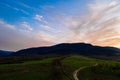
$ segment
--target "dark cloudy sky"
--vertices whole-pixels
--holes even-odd
[[[17,50],[25,48],[43,46],[48,46],[60,43],[66,43],[83,42],[101,46],[109,46],[120,47],[120,0],[0,0],[0,49],[3,50]]]

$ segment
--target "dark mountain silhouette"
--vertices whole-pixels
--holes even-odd
[[[9,51],[0,50],[0,56],[7,56],[12,54],[13,53],[15,52]]]
[[[120,49],[112,47],[106,47],[94,46],[90,44],[82,43],[62,43],[64,44],[60,44],[48,47],[42,47],[32,48],[20,50],[14,53],[16,54],[13,55],[34,55],[38,54],[43,55],[54,54],[61,55],[76,54],[85,55],[89,56],[93,56],[95,55],[100,56],[104,55],[105,56],[119,56],[120,54]]]

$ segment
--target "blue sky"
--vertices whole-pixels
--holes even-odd
[[[79,13],[83,13],[87,3],[90,0],[80,0],[76,1],[72,0],[0,0],[0,10],[2,10],[0,14],[0,18],[1,18],[8,22],[9,23],[13,24],[22,20],[32,21],[33,19],[32,17],[37,14],[38,14],[47,18],[49,15],[49,14],[54,13],[59,13],[71,15],[75,15]],[[55,15],[50,15],[52,16],[53,16]]]
[[[119,6],[120,1],[118,0],[0,0],[0,49],[7,50],[17,50],[25,48],[43,46],[47,46],[56,44],[61,43],[66,43],[81,42],[90,43],[95,45],[106,46],[111,46],[120,47],[119,43],[117,42],[120,42],[119,38],[120,38],[118,29],[120,29],[119,24],[120,19],[119,17],[120,11],[119,13],[120,5]],[[118,41],[116,42],[112,42],[116,40]],[[105,35],[103,37],[103,34],[107,34]]]

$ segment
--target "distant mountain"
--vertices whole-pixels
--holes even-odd
[[[112,47],[106,47],[94,46],[90,44],[82,43],[62,43],[64,44],[60,44],[48,47],[42,47],[32,48],[20,50],[14,53],[16,54],[13,55],[34,55],[38,54],[43,55],[54,54],[61,55],[76,54],[84,55],[93,56],[97,56],[95,55],[100,56],[102,55],[107,56],[119,56],[120,54],[120,49]]]
[[[0,50],[0,56],[7,56],[12,54],[13,52],[12,51],[8,51]]]

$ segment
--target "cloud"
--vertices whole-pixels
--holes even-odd
[[[47,21],[46,21],[42,15],[39,15],[37,14],[32,18],[40,22],[42,22],[46,24],[49,22]]]
[[[55,32],[57,30],[47,25],[40,24],[39,27],[43,28],[43,29],[51,32]]]
[[[28,30],[31,31],[34,29],[26,22],[24,22],[20,25],[22,26]]]
[[[31,6],[24,3],[20,1],[16,0],[13,1],[17,3],[16,4],[20,5],[28,9],[35,10],[37,9],[33,7],[31,7]]]
[[[49,14],[54,16],[55,17],[49,16],[50,21],[51,19],[51,24],[46,21],[47,24],[40,23],[43,22],[45,23],[44,17],[38,14],[34,15],[33,18],[37,21],[35,21],[38,27],[40,27],[40,31],[39,29],[37,30],[35,29],[36,27],[33,29],[32,25],[31,25],[27,22],[22,22],[19,26],[20,29],[17,28],[18,24],[17,26],[9,24],[2,20],[0,20],[0,45],[0,49],[12,50],[16,50],[24,48],[42,46],[55,44],[53,43],[58,43],[71,42],[69,43],[76,42],[82,42],[91,43],[95,45],[106,46],[113,46],[120,47],[120,5],[120,1],[118,0],[95,0],[88,4],[88,11],[82,15],[71,16],[71,15],[60,14],[55,12],[54,14]],[[23,4],[19,4],[27,8],[32,9],[30,6]],[[48,8],[48,7],[49,6],[45,7]]]
[[[34,17],[35,20],[42,21],[43,17],[43,16],[36,14]]]
[[[0,26],[3,27],[5,27],[13,30],[17,29],[14,27],[16,26],[10,25],[6,23],[2,20],[0,20]]]
[[[23,30],[22,32],[20,31],[19,30],[15,25],[13,28],[13,25],[9,24],[2,20],[0,20],[0,49],[7,50],[16,50],[14,51],[21,49],[33,47],[46,46],[54,44],[53,43],[49,41],[44,40],[42,37],[40,38],[37,37],[41,37],[36,35],[38,33],[34,33],[34,34],[30,32],[27,32]]]
[[[50,34],[43,31],[40,31],[36,33],[36,37],[39,39],[44,39],[42,40],[53,42],[55,40],[55,36]]]
[[[16,7],[14,7],[8,4],[2,3],[1,4],[3,5],[16,11],[19,11],[27,15],[28,15],[30,14],[26,11],[22,9],[20,9]]]
[[[3,5],[10,8],[15,10],[18,11],[19,11],[19,9],[8,4],[2,3],[1,4]]]
[[[119,4],[115,1],[113,1],[108,5],[113,7],[117,5]]]
[[[120,14],[119,16],[120,12],[119,10],[120,8],[120,1],[118,0],[95,0],[95,1],[89,4],[88,5],[88,10],[84,15],[76,16],[70,16],[63,19],[62,18],[62,22],[68,29],[70,31],[67,32],[64,32],[64,34],[68,34],[68,32],[69,32],[69,36],[70,35],[68,39],[66,39],[66,42],[82,42],[91,43],[96,45],[107,46],[117,46],[114,44],[110,44],[112,43],[108,40],[110,40],[114,42],[115,39],[119,41],[115,41],[118,43],[116,44],[120,44],[119,40],[117,39],[120,39],[120,31],[119,33],[120,27]]]
[[[26,11],[22,9],[20,9],[18,10],[27,15],[29,15],[29,12]]]

